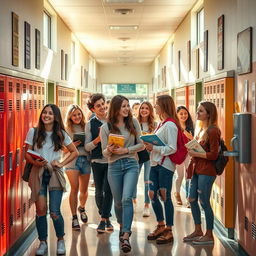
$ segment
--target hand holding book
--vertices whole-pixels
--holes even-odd
[[[188,150],[192,150],[196,152],[203,153],[205,153],[205,151],[202,147],[197,140],[194,139],[190,141],[186,144],[185,145]]]
[[[27,152],[34,160],[38,160],[43,161],[45,160],[39,153],[30,149],[28,149]]]

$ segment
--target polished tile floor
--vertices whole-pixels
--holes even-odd
[[[125,255],[143,256],[227,256],[236,255],[228,247],[224,247],[216,235],[214,246],[195,246],[190,243],[183,243],[182,238],[187,234],[193,231],[193,222],[190,210],[184,207],[175,207],[175,225],[173,229],[174,237],[174,243],[166,245],[158,245],[154,242],[149,242],[146,238],[148,233],[153,230],[156,224],[154,215],[151,208],[151,216],[147,218],[142,218],[143,202],[143,175],[141,173],[138,188],[138,199],[133,222],[131,240],[132,252]],[[112,222],[115,229],[112,233],[97,234],[96,229],[99,222],[99,218],[94,199],[94,187],[89,186],[89,195],[86,207],[89,219],[88,224],[81,225],[81,232],[76,231],[72,231],[71,224],[71,218],[68,200],[68,194],[65,195],[62,206],[62,210],[65,222],[65,236],[67,256],[111,256],[124,255],[120,249],[118,235],[120,231],[113,212]],[[49,219],[49,234],[48,241],[49,245],[48,256],[56,255],[56,238],[51,219]],[[37,238],[28,249],[23,256],[30,256],[35,255],[35,251],[38,244]]]

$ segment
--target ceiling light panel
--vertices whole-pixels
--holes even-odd
[[[110,25],[109,28],[111,30],[136,30],[140,27],[137,25],[124,25],[126,26],[120,25]]]
[[[144,1],[145,0],[104,0],[105,3],[140,3]]]

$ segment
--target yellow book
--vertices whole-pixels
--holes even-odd
[[[114,134],[110,133],[109,135],[108,142],[109,146],[111,144],[113,144],[120,147],[124,147],[124,144],[125,140],[124,136],[118,134]]]

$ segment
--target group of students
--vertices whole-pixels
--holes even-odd
[[[158,126],[155,120],[153,108],[149,102],[143,102],[139,107],[137,118],[133,117],[128,99],[121,95],[114,96],[111,100],[107,115],[104,95],[97,93],[90,96],[87,106],[95,115],[86,123],[82,109],[76,105],[70,105],[66,115],[65,126],[62,121],[59,108],[53,104],[49,104],[44,107],[40,115],[37,129],[31,128],[28,133],[25,141],[27,149],[32,148],[44,157],[45,161],[39,161],[26,154],[26,160],[34,165],[28,182],[32,193],[32,200],[36,206],[36,226],[40,243],[35,255],[44,255],[47,251],[47,188],[49,192],[49,209],[57,237],[57,254],[65,254],[64,231],[64,221],[60,211],[62,197],[65,187],[64,169],[70,183],[71,188],[69,200],[72,217],[72,229],[80,230],[77,212],[79,212],[82,223],[88,222],[85,206],[88,195],[89,176],[92,169],[95,186],[95,200],[101,219],[96,232],[114,231],[110,220],[112,204],[114,199],[114,208],[117,221],[120,226],[119,237],[122,251],[126,253],[131,251],[130,238],[134,212],[133,201],[136,197],[136,188],[139,175],[142,165],[138,163],[137,152],[146,149],[150,156],[150,160],[144,163],[145,201],[143,216],[149,216],[149,208],[150,200],[156,217],[157,225],[156,229],[147,236],[147,240],[156,240],[156,244],[165,244],[173,241],[172,227],[174,223],[174,209],[171,197],[172,181],[175,169],[177,169],[176,191],[175,195],[177,202],[181,203],[180,188],[185,169],[191,174],[190,187],[186,186],[186,196],[190,205],[195,225],[195,230],[183,239],[185,243],[190,241],[196,244],[212,244],[214,241],[212,232],[213,228],[213,213],[210,203],[211,188],[216,177],[216,172],[213,162],[218,156],[220,133],[217,123],[217,111],[215,105],[210,102],[200,102],[197,111],[197,117],[198,123],[194,133],[193,124],[188,110],[184,107],[176,108],[172,97],[168,95],[158,96],[154,108],[160,120]],[[168,156],[176,152],[177,144],[178,128],[182,130],[189,139],[195,137],[207,153],[199,153],[192,150],[188,150],[188,156],[182,165],[176,166]],[[155,133],[164,142],[165,146],[158,146],[143,142],[140,137],[141,133]],[[123,148],[107,142],[110,133],[121,134],[125,139]],[[201,214],[198,199],[205,213],[207,232],[203,235],[201,225]],[[73,141],[74,133],[85,132],[85,140],[84,145],[80,145],[81,141]],[[173,119],[177,122],[164,122],[169,118]],[[163,201],[164,207],[159,199]]]

